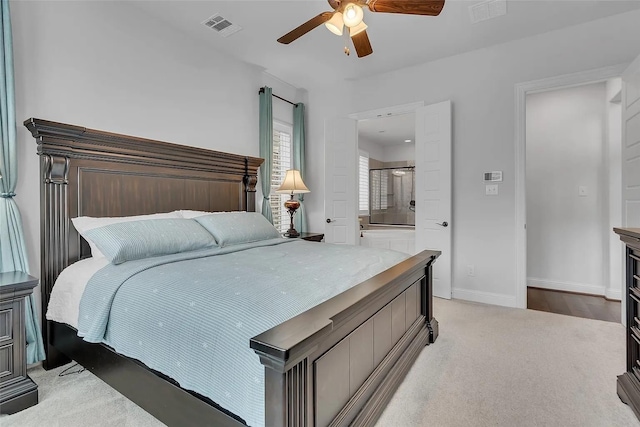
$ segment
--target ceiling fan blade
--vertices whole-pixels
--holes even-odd
[[[279,43],[286,44],[290,43],[312,30],[331,19],[334,13],[335,12],[323,12],[283,36],[277,40]]]
[[[374,12],[408,14],[434,16],[438,16],[444,7],[445,0],[370,0],[367,4],[369,8],[372,12]]]
[[[367,34],[366,30],[364,30],[351,37],[358,57],[361,58],[371,54],[373,51],[370,41]]]

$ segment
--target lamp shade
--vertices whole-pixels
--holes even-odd
[[[361,21],[360,24],[357,25],[353,27],[349,28],[350,33],[350,37],[353,37],[358,34],[367,29],[369,27],[363,22],[365,21]]]
[[[325,23],[325,26],[333,33],[341,37],[343,33],[343,26],[344,26],[342,13],[338,12],[335,12],[331,19]]]
[[[362,7],[354,3],[349,3],[345,8],[343,14],[343,21],[346,26],[350,28],[356,26],[362,22],[364,14]]]
[[[276,193],[285,193],[292,194],[309,193],[310,191],[306,186],[303,181],[300,174],[299,170],[292,169],[286,171],[286,175],[280,187],[276,191]]]

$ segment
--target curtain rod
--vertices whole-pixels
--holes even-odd
[[[288,100],[277,95],[272,93],[272,97],[278,98],[279,99],[290,104],[296,106],[294,105],[298,105],[297,104]],[[264,88],[260,88],[259,90],[259,94],[264,92]]]

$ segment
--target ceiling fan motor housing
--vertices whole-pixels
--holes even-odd
[[[342,2],[341,0],[328,0],[329,3],[334,10],[337,10],[340,6]]]

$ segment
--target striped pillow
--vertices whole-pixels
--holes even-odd
[[[220,247],[223,247],[236,244],[249,243],[264,240],[282,237],[276,228],[264,217],[261,214],[253,212],[230,212],[226,213],[220,213],[193,218],[214,236]]]
[[[145,220],[154,219],[158,219],[181,218],[178,212],[170,212],[166,213],[160,213],[143,215],[119,217],[87,217],[87,216],[72,218],[71,220],[76,230],[89,244],[91,251],[91,256],[95,258],[105,257],[91,240],[91,239],[87,237],[86,232],[92,229],[112,224],[124,222]]]
[[[151,257],[190,251],[211,247],[216,245],[214,238],[209,232],[194,220],[188,219],[155,219],[149,220],[133,221],[113,224],[93,229],[86,232],[87,236],[96,244],[99,249],[112,264],[120,264],[124,262]]]

